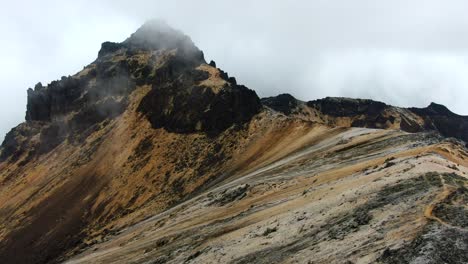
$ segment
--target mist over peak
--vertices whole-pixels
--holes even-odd
[[[169,24],[162,20],[153,19],[146,22],[124,41],[120,43],[110,42],[109,41],[102,43],[101,49],[98,56],[101,57],[107,54],[112,53],[123,48],[132,51],[144,50],[148,51],[177,50],[180,55],[190,59],[199,60],[204,63],[203,52],[197,48],[189,36],[186,35],[182,32],[171,27]]]
[[[139,47],[145,49],[170,49],[177,48],[185,50],[196,49],[195,45],[190,38],[182,32],[173,28],[167,23],[162,20],[154,19],[148,21],[144,24],[134,33],[126,40],[122,43],[132,46]]]

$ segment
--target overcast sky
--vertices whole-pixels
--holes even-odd
[[[283,0],[245,1],[176,1],[135,0],[73,1],[10,1],[0,0],[0,141],[7,131],[24,120],[26,105],[26,90],[39,81],[46,84],[65,75],[72,75],[94,60],[103,41],[122,41],[150,18],[164,19],[171,25],[185,32],[205,54],[207,60],[215,60],[218,66],[237,78],[238,82],[256,90],[261,97],[287,92],[305,101],[328,96],[340,96],[369,98],[400,106],[426,106],[432,101],[444,104],[459,114],[468,114],[468,14],[468,2],[460,0],[412,0],[377,1],[373,0],[319,0],[287,1]]]

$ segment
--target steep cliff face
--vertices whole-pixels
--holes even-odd
[[[187,67],[184,63],[184,57],[170,59],[166,64],[155,72],[155,76],[161,76],[151,90],[142,100],[137,110],[146,115],[154,128],[159,128],[163,127],[170,131],[184,133],[188,133],[200,131],[212,134],[221,132],[235,124],[241,125],[247,122],[262,109],[260,101],[255,92],[226,78],[222,77],[220,70],[205,64],[194,67]]]
[[[468,154],[461,142],[447,137],[466,139],[466,118],[452,113],[442,106],[434,104],[424,109],[404,109],[369,100],[334,98],[303,102],[287,94],[260,100],[254,91],[240,84],[212,62],[206,63],[202,53],[187,36],[161,22],[150,21],[121,43],[104,42],[96,60],[73,76],[64,77],[45,86],[40,83],[28,91],[26,121],[9,132],[0,148],[0,258],[2,263],[54,263],[66,261],[72,263],[283,263],[295,262],[342,263],[347,260],[360,263],[398,263],[398,259],[451,260],[462,263],[467,261],[462,249],[468,246],[466,234],[466,209],[462,202],[466,198]],[[443,242],[436,239],[441,236],[448,236]],[[421,252],[420,248],[437,248]]]

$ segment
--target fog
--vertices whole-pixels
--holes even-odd
[[[197,46],[204,51],[207,60],[215,60],[218,66],[242,83],[255,90],[262,97],[287,92],[305,101],[328,96],[340,96],[369,98],[400,106],[414,106],[423,107],[434,101],[445,105],[458,114],[468,114],[468,105],[465,98],[468,94],[468,18],[465,14],[468,5],[466,1],[403,0],[385,1],[360,0],[350,1],[317,0],[313,1],[176,1],[110,1],[9,1],[1,0],[0,21],[0,114],[0,141],[8,130],[24,120],[26,108],[26,90],[39,82],[46,84],[65,75],[72,75],[94,60],[103,41],[122,41],[147,20],[153,18],[161,19],[190,36]]]

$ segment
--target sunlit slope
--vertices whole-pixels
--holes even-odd
[[[128,228],[103,243],[93,246],[78,256],[71,259],[68,263],[342,263],[348,261],[352,263],[405,263],[418,260],[422,263],[462,263],[468,261],[464,249],[468,245],[467,190],[467,154],[462,146],[430,134],[409,134],[392,130],[352,129],[336,129],[315,127],[297,139],[308,138],[296,150],[283,156],[280,151],[271,156],[266,150],[260,157],[270,156],[260,166],[247,167],[244,171],[175,207]]]

